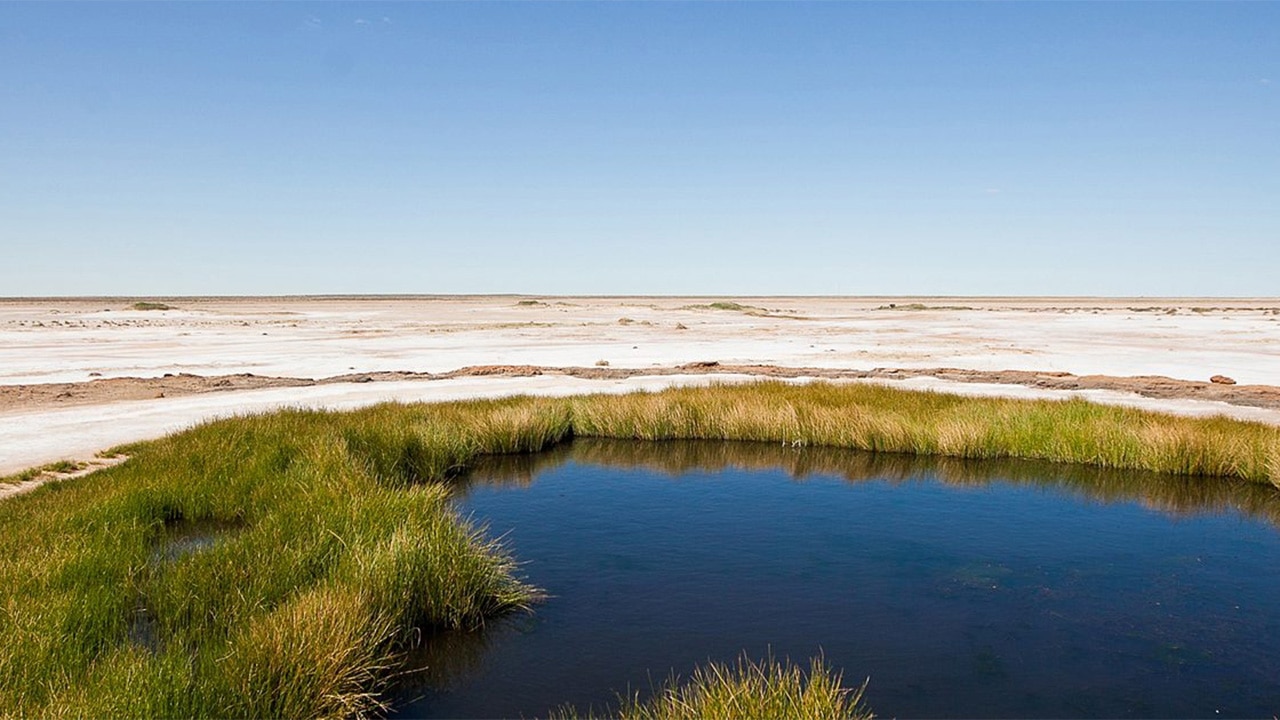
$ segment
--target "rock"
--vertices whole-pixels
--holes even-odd
[[[1222,375],[1215,375],[1210,378],[1211,383],[1223,385],[1235,385],[1236,381],[1229,377]]]

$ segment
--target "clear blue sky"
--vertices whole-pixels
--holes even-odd
[[[62,4],[0,2],[0,295],[526,292],[530,293],[1280,295],[1280,3],[104,3]]]

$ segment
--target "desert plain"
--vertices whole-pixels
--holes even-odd
[[[62,459],[97,464],[96,454],[115,445],[164,435],[209,419],[286,407],[349,408],[386,401],[413,402],[525,394],[552,395],[661,389],[670,385],[739,382],[765,376],[790,381],[882,382],[905,388],[1015,397],[1080,398],[1187,415],[1220,415],[1280,425],[1280,298],[625,297],[494,296],[367,296],[0,299],[0,476]]]

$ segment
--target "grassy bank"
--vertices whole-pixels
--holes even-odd
[[[1185,418],[1080,401],[1038,401],[967,397],[931,392],[913,392],[875,385],[814,383],[807,385],[764,383],[738,387],[689,388],[619,397],[591,396],[572,400],[572,429],[579,436],[656,440],[677,439],[740,440],[966,458],[1023,458],[1170,474],[1228,477],[1280,485],[1280,428],[1222,418]]]
[[[532,451],[566,436],[569,421],[563,404],[516,401],[451,407],[381,407],[343,415],[296,411],[215,422],[175,436],[129,448],[130,461],[118,467],[0,502],[0,716],[161,717],[347,716],[376,710],[379,685],[402,647],[424,631],[480,626],[487,617],[531,603],[536,592],[514,578],[512,561],[502,549],[453,513],[445,486],[418,481],[446,478],[478,453]]]
[[[535,452],[575,435],[619,438],[741,440],[978,458],[1019,457],[1179,474],[1214,475],[1280,485],[1280,429],[1228,420],[1183,419],[1079,402],[1029,402],[904,392],[876,386],[764,383],[633,395],[381,406],[343,414],[295,411],[213,422],[174,436],[125,448],[132,459],[119,466],[0,503],[0,716],[341,716],[377,711],[379,686],[411,640],[435,629],[479,626],[487,618],[532,603],[537,592],[519,581],[504,550],[452,512],[445,481],[461,473],[480,455]]]

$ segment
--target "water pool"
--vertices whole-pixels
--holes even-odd
[[[420,717],[540,717],[566,703],[599,709],[630,688],[643,693],[673,672],[684,674],[707,660],[731,661],[742,652],[804,660],[820,652],[854,686],[869,678],[865,701],[880,717],[1272,717],[1280,708],[1280,493],[1271,487],[1027,462],[973,462],[743,443],[656,443],[577,440],[548,453],[487,460],[458,487],[458,506],[508,542],[528,579],[550,595],[530,613],[499,621],[479,632],[432,637],[414,659],[423,669],[405,679],[394,698],[399,715]]]

